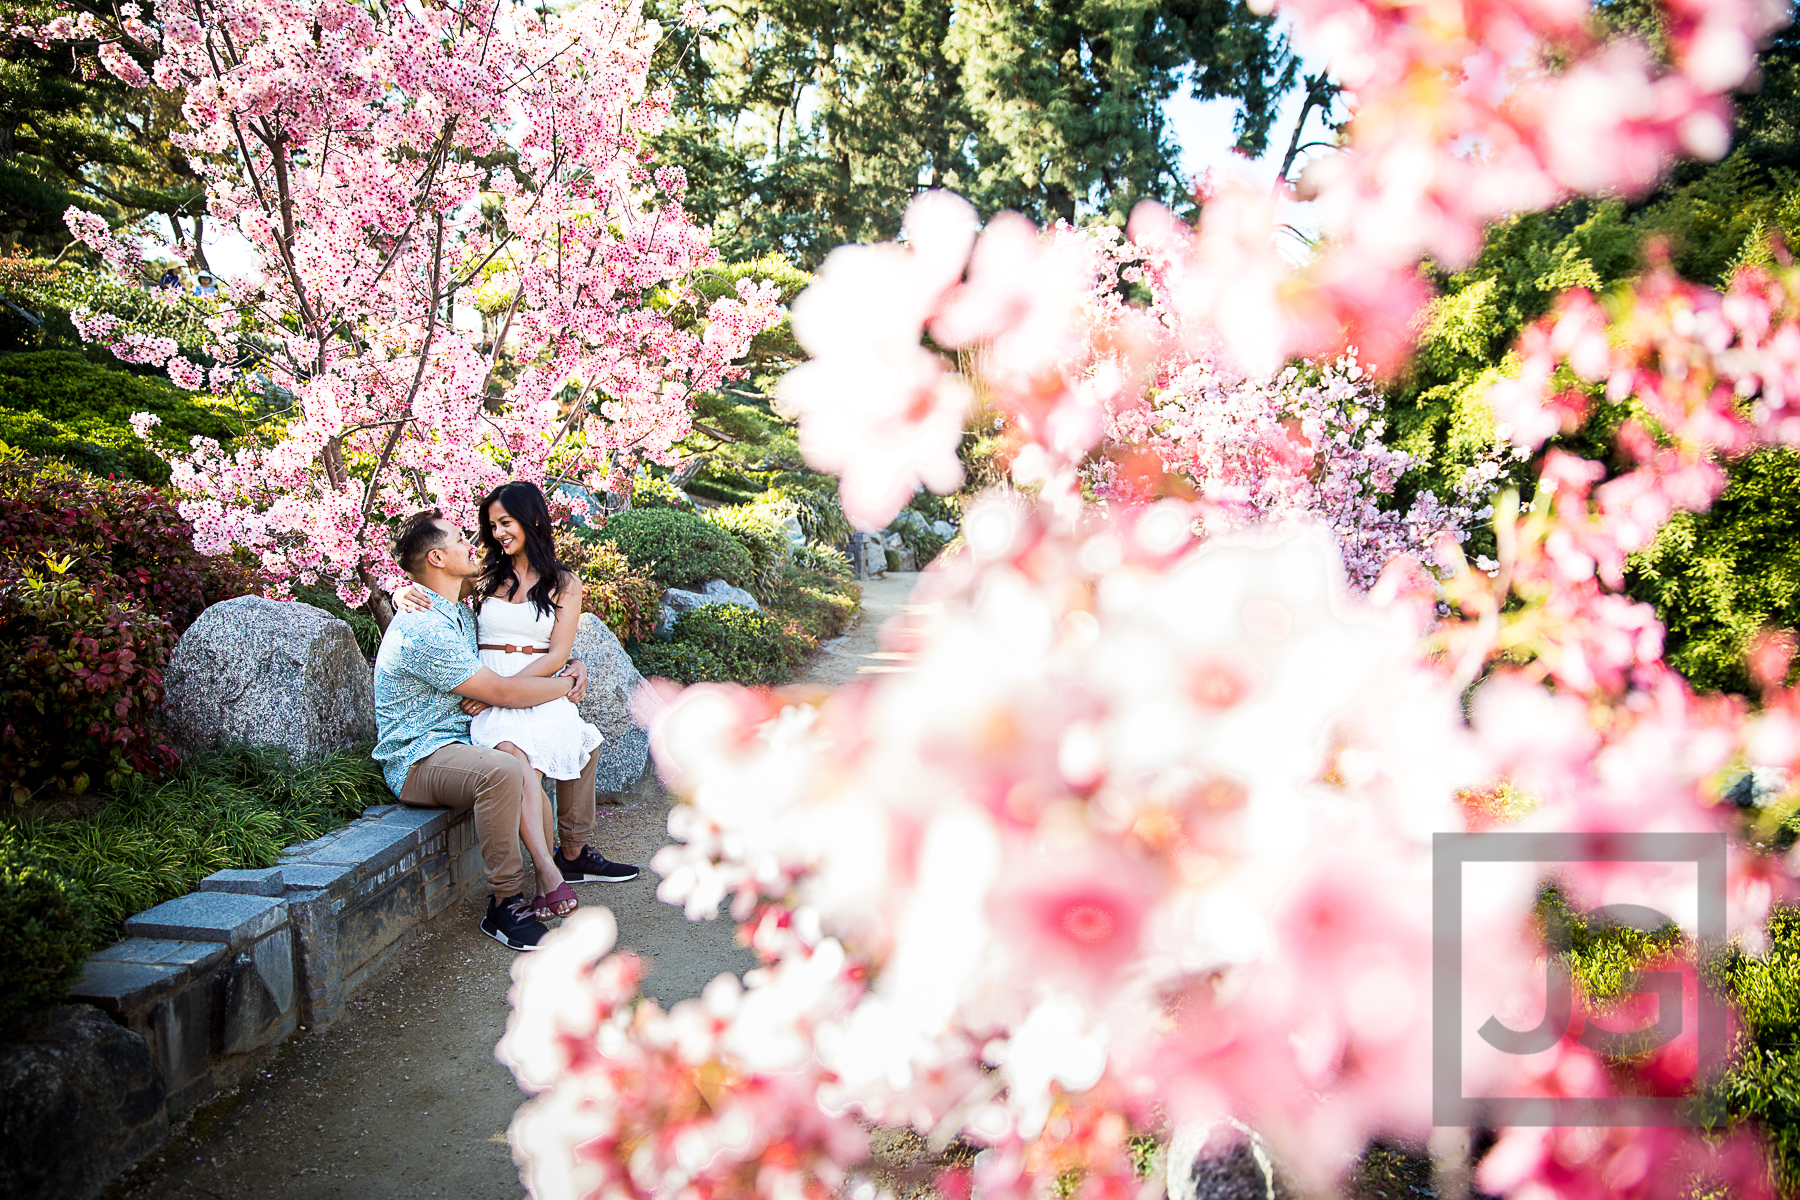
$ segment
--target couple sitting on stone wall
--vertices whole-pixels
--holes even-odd
[[[396,530],[393,558],[414,582],[395,596],[398,610],[383,638],[374,669],[378,741],[374,754],[401,803],[423,807],[473,808],[491,897],[481,931],[513,950],[534,950],[550,918],[565,916],[578,907],[571,883],[633,880],[638,868],[606,860],[589,845],[595,818],[595,782],[601,733],[576,710],[586,686],[585,665],[570,658],[582,601],[581,581],[557,561],[548,506],[539,488],[515,481],[490,492],[479,508],[479,555],[464,533],[433,511],[415,514]],[[537,896],[527,900],[521,838],[534,863]],[[561,780],[554,821],[541,778]]]

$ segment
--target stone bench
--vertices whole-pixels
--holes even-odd
[[[314,841],[291,846],[271,869],[219,871],[201,881],[199,890],[140,913],[125,921],[126,938],[92,956],[70,999],[94,1005],[146,1042],[162,1082],[166,1109],[171,1116],[234,1081],[247,1055],[282,1042],[300,1026],[322,1030],[343,1017],[349,1000],[376,975],[405,934],[483,884],[482,865],[471,812],[385,806],[367,809],[363,818]]]

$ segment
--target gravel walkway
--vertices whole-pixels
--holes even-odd
[[[511,1200],[522,1195],[505,1132],[521,1097],[508,1071],[493,1060],[493,1048],[504,1030],[513,954],[478,933],[485,897],[472,897],[420,928],[390,960],[387,978],[358,997],[351,1016],[318,1035],[300,1034],[270,1054],[247,1083],[201,1107],[165,1147],[108,1189],[103,1200],[154,1200],[182,1198],[321,1200],[325,1198]],[[619,919],[622,945],[654,964],[644,989],[665,1005],[693,996],[721,971],[742,972],[754,963],[728,921],[686,922],[678,910],[655,901],[656,877],[648,870],[632,883],[577,885],[583,904],[607,904]],[[820,652],[798,682],[834,688],[859,674],[904,669],[899,655],[879,648],[879,626],[903,609],[917,575],[894,574],[864,584],[864,616],[848,635]],[[667,798],[650,772],[622,805],[601,808],[597,844],[607,856],[645,864],[666,839]]]

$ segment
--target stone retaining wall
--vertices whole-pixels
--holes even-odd
[[[100,1009],[148,1052],[148,1078],[130,1080],[134,1094],[151,1100],[134,1108],[139,1129],[120,1129],[117,1111],[105,1114],[106,1130],[34,1111],[60,1092],[7,1097],[0,1124],[36,1130],[35,1144],[10,1146],[0,1169],[6,1195],[85,1197],[164,1141],[169,1119],[237,1080],[257,1052],[278,1044],[302,1026],[317,1031],[341,1019],[351,998],[378,973],[407,932],[483,885],[482,863],[471,812],[387,806],[368,809],[361,819],[320,839],[287,848],[277,866],[260,870],[224,870],[202,880],[198,891],[158,905],[125,921],[126,938],[91,956],[70,1000]],[[98,1143],[131,1148],[125,1158],[78,1173],[80,1183],[57,1165],[86,1160]],[[69,1063],[85,1080],[105,1063]],[[121,1055],[113,1046],[108,1060],[137,1062],[143,1055]]]

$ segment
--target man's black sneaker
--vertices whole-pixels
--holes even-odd
[[[620,882],[635,879],[640,874],[637,867],[608,860],[588,845],[584,845],[580,854],[573,859],[566,858],[560,848],[553,853],[554,865],[567,883],[602,882]]]
[[[480,926],[482,932],[508,948],[517,951],[535,950],[540,940],[548,931],[546,926],[536,918],[531,902],[519,894],[500,901],[491,896],[487,914]]]

